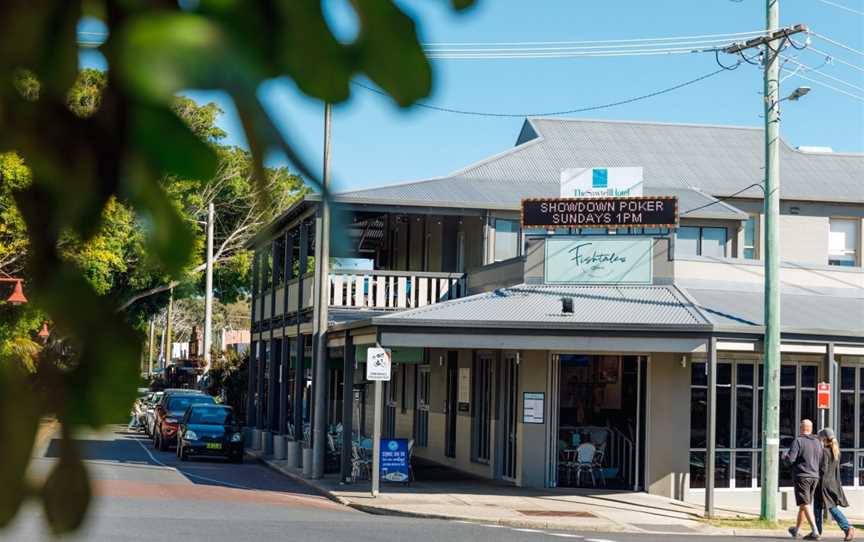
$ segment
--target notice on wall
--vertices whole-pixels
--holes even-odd
[[[471,373],[470,367],[469,369],[464,367],[459,369],[458,402],[459,403],[466,404],[470,403],[470,395]]]
[[[544,424],[545,393],[541,392],[523,392],[523,423],[528,424]]]

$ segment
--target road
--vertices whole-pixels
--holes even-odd
[[[547,542],[570,539],[582,542],[683,542],[694,539],[694,535],[677,536],[646,534],[598,533],[579,533],[533,530],[436,520],[373,516],[340,505],[316,495],[304,486],[255,462],[236,465],[214,460],[179,461],[173,452],[155,451],[145,436],[119,428],[81,436],[81,445],[93,482],[95,496],[87,522],[80,532],[66,540],[94,542],[176,540],[195,542],[289,540],[293,541],[410,542],[442,541]],[[31,505],[24,508],[10,528],[0,532],[0,539],[19,542],[50,540],[39,507]],[[34,472],[46,471],[55,460],[57,441],[51,441],[34,461]],[[749,540],[744,538],[710,537],[705,540],[720,542]]]

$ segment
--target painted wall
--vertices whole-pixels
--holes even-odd
[[[519,370],[518,403],[517,414],[517,482],[519,486],[544,487],[545,483],[545,477],[548,437],[549,405],[550,391],[548,387],[548,351],[523,351],[521,355]],[[524,392],[546,392],[544,420],[548,423],[540,424],[522,424],[522,420]]]
[[[677,499],[684,499],[689,470],[690,408],[690,364],[682,368],[680,363],[681,355],[662,353],[651,354],[649,373],[646,487],[649,493]]]

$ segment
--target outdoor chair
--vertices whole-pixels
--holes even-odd
[[[594,445],[586,442],[580,445],[576,452],[575,468],[577,477],[577,485],[582,485],[582,473],[586,472],[590,475],[593,487],[596,487],[596,481],[595,474],[596,466],[594,459],[596,449]]]
[[[352,469],[351,474],[352,482],[356,482],[358,480],[366,480],[371,478],[371,459],[365,457],[360,448],[355,442],[352,445],[352,461],[351,459]]]

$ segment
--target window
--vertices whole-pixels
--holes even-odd
[[[841,456],[840,475],[843,485],[864,487],[864,366],[849,365],[840,367],[840,379],[839,424],[837,435],[842,452]]]
[[[828,264],[839,266],[856,266],[856,250],[858,243],[858,225],[856,220],[840,219],[830,219],[830,225],[828,255]]]
[[[726,228],[685,226],[679,228],[676,237],[676,252],[680,255],[693,255],[713,257],[724,257],[726,252],[727,233]]]
[[[516,257],[519,253],[519,223],[513,220],[495,219],[495,230],[494,253],[495,261],[501,261]]]
[[[758,486],[761,438],[762,366],[752,361],[721,361],[717,364],[717,393],[715,486],[719,488],[753,488]],[[780,419],[781,453],[790,445],[792,439],[797,433],[798,421],[802,418],[816,419],[816,385],[819,370],[815,364],[799,363],[786,363],[781,366]],[[707,439],[707,411],[708,383],[705,363],[693,363],[691,368],[690,488],[704,488]],[[791,471],[781,462],[780,486],[792,486]]]
[[[744,224],[744,226],[743,259],[756,259],[757,257],[756,246],[757,216],[750,216]]]

